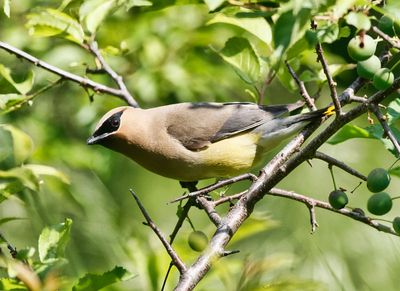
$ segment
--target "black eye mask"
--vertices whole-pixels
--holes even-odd
[[[120,119],[123,112],[124,111],[121,111],[116,113],[111,116],[106,120],[104,122],[94,133],[93,136],[96,137],[104,134],[109,133],[115,132],[119,128],[120,124]]]

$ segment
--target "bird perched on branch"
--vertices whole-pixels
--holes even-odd
[[[208,178],[218,178],[229,177],[248,172],[262,160],[266,153],[278,146],[281,142],[300,130],[308,123],[332,112],[330,108],[289,116],[285,115],[303,106],[302,101],[292,104],[265,106],[249,103],[182,103],[147,109],[142,109],[126,106],[113,109],[104,115],[98,123],[93,135],[86,141],[89,145],[98,144],[123,154],[149,170],[160,175],[182,181],[195,181]]]

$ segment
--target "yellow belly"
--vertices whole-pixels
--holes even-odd
[[[199,152],[201,164],[200,171],[203,171],[203,176],[218,177],[225,177],[234,176],[249,171],[257,162],[257,144],[259,137],[259,135],[252,133],[246,133],[232,137],[213,143],[205,149]]]

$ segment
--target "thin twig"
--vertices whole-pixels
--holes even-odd
[[[131,188],[130,192],[134,198],[139,207],[149,226],[154,232],[158,237],[164,246],[172,260],[174,264],[177,268],[180,273],[181,274],[182,274],[186,271],[186,267],[182,260],[181,260],[176,252],[172,247],[160,230],[155,224],[152,220],[144,207],[135,193]]]
[[[341,209],[336,209],[332,207],[329,203],[325,202],[302,195],[294,192],[276,188],[272,188],[269,192],[270,195],[282,197],[286,198],[300,202],[304,204],[308,207],[316,207],[332,211],[351,218],[361,222],[380,231],[394,235],[399,236],[392,228],[386,225],[381,224],[377,222],[371,218],[364,215],[359,211],[353,211],[349,209],[345,208]]]
[[[348,173],[361,179],[362,180],[366,181],[367,179],[367,177],[363,175],[354,169],[345,164],[345,163],[334,158],[321,152],[317,151],[314,155],[314,158],[316,158],[324,161],[331,165],[333,165],[343,170]]]
[[[12,246],[7,240],[1,232],[0,235],[0,240],[4,241],[6,244],[12,258],[16,259],[18,254],[16,247]]]
[[[336,116],[340,116],[342,114],[340,101],[337,94],[336,87],[337,86],[335,81],[334,81],[330,72],[328,64],[324,56],[322,46],[320,43],[317,43],[316,48],[316,52],[318,56],[318,60],[319,60],[322,66],[325,75],[327,79],[331,94],[331,96],[333,103],[335,107]]]
[[[275,77],[276,75],[276,71],[270,71],[268,74],[268,75],[265,80],[259,93],[259,97],[258,104],[263,104],[264,102],[265,93],[267,88],[271,83]]]
[[[126,101],[129,105],[134,106],[138,104],[135,102],[132,103],[132,100],[127,100],[124,92],[120,89],[112,88],[96,82],[87,78],[82,77],[66,71],[61,69],[35,57],[25,52],[6,43],[0,41],[0,48],[16,56],[24,59],[32,63],[36,66],[44,69],[63,78],[74,82],[79,84],[85,88],[90,88],[96,92],[108,93],[109,94],[117,97]]]
[[[233,200],[240,199],[247,191],[247,190],[236,194],[222,197],[217,200],[216,200],[213,202],[214,206],[217,206],[226,202],[232,202]]]
[[[355,96],[351,96],[350,98],[349,96],[349,101],[351,102],[364,103],[368,103],[368,99],[365,97]]]
[[[319,227],[319,225],[316,219],[315,206],[314,204],[308,204],[307,206],[309,210],[310,215],[311,233],[311,234],[315,233],[317,227]]]
[[[249,180],[254,181],[258,178],[254,174],[248,173],[247,173],[235,177],[223,180],[221,180],[209,186],[203,188],[199,190],[191,192],[185,195],[183,195],[169,202],[170,203],[174,203],[188,198],[206,194],[212,191],[222,187],[228,185],[244,180]]]
[[[314,101],[309,94],[305,86],[303,81],[301,81],[293,69],[288,62],[289,61],[285,61],[285,63],[289,71],[289,72],[297,84],[299,88],[301,96],[302,96],[305,101],[308,108],[313,111],[317,110],[317,108],[315,105]]]
[[[199,205],[207,214],[209,218],[214,225],[218,227],[220,224],[221,223],[222,219],[215,209],[215,205],[214,203],[207,200],[206,198],[202,197],[197,197],[196,200]]]
[[[378,27],[374,26],[372,26],[372,30],[388,43],[392,47],[397,49],[400,50],[400,45],[399,41],[396,40],[392,38],[388,35],[380,30]]]
[[[385,133],[392,143],[398,154],[400,157],[400,147],[399,142],[391,129],[386,121],[386,119],[382,113],[380,111],[377,105],[371,104],[370,108],[378,119],[383,128]]]
[[[97,58],[105,72],[113,79],[119,88],[124,97],[124,98],[128,103],[129,104],[134,107],[138,107],[138,105],[134,98],[130,93],[127,88],[124,82],[122,77],[118,74],[110,67],[101,54],[98,48],[98,45],[96,41],[93,41],[89,43],[88,47],[90,52]]]

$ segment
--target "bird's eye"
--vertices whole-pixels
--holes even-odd
[[[115,117],[110,120],[111,122],[112,127],[117,128],[119,127],[120,122],[118,117]]]

